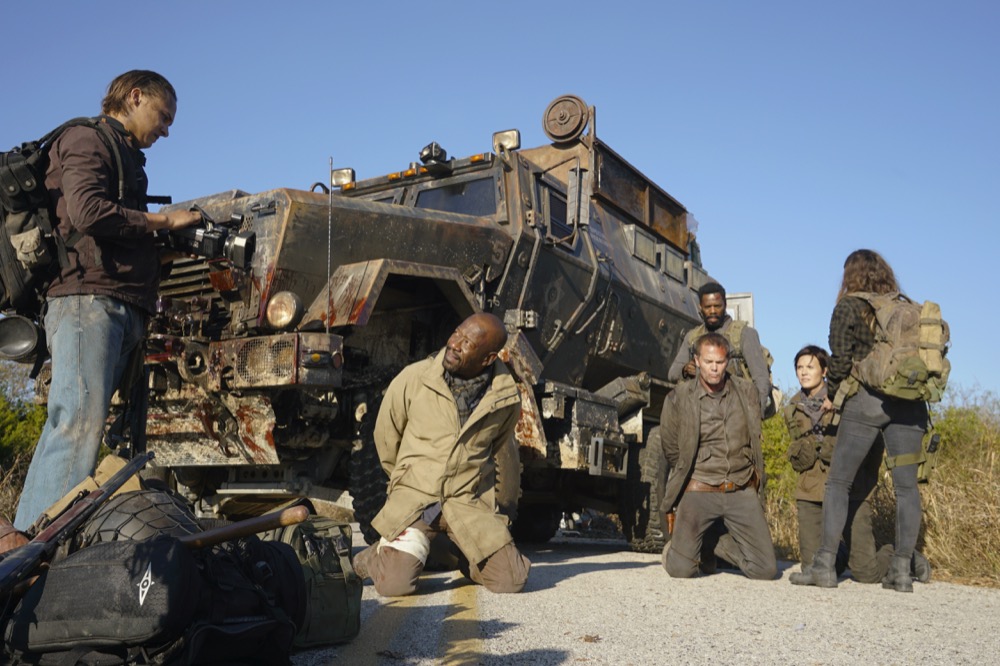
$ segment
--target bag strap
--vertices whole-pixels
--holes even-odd
[[[344,573],[345,586],[358,577],[350,560],[351,548],[344,536],[342,532],[341,533],[329,539],[340,561],[341,569]]]
[[[914,465],[926,462],[927,458],[924,450],[915,453],[903,454],[895,456],[887,456],[885,459],[886,468],[890,471],[897,467],[901,467],[905,466]]]

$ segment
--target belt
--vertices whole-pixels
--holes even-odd
[[[758,479],[756,469],[752,473],[750,479],[744,484],[737,484],[731,481],[726,481],[718,485],[712,485],[694,479],[690,479],[684,491],[699,492],[710,492],[731,493],[751,487],[755,489],[758,487]]]

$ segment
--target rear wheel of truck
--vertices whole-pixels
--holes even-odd
[[[654,426],[647,437],[645,446],[640,450],[634,467],[630,466],[622,495],[622,508],[619,515],[624,536],[633,551],[640,552],[656,553],[661,552],[667,540],[663,514],[660,506],[663,499],[668,468],[661,446],[659,428]]]
[[[512,533],[516,543],[526,543],[539,544],[548,542],[558,531],[562,517],[562,511],[559,506],[544,504],[530,504],[520,506],[518,519],[513,527]]]

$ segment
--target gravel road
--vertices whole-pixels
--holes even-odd
[[[420,594],[400,599],[380,599],[369,582],[364,589],[361,635],[345,646],[301,653],[292,658],[295,666],[338,664],[420,665],[427,664],[734,664],[988,664],[1000,659],[1000,591],[936,582],[915,585],[914,594],[903,594],[843,579],[835,591],[792,586],[787,579],[798,563],[779,562],[781,580],[757,583],[731,571],[691,580],[673,580],[662,570],[658,556],[628,552],[622,542],[563,538],[525,551],[534,564],[525,593],[517,595],[494,595],[451,573],[427,574]]]

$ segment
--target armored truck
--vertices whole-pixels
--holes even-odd
[[[654,549],[664,543],[658,506],[665,471],[656,428],[662,402],[671,387],[665,375],[686,331],[698,321],[696,289],[709,278],[700,262],[693,219],[684,206],[597,138],[595,109],[574,95],[556,98],[544,111],[543,126],[551,144],[522,149],[518,130],[495,132],[491,151],[454,159],[437,142],[425,146],[413,161],[387,174],[359,181],[351,169],[337,169],[307,190],[231,191],[173,205],[200,208],[212,222],[206,236],[189,239],[206,257],[178,261],[162,286],[148,344],[149,405],[146,443],[162,468],[203,514],[237,516],[257,513],[293,497],[306,496],[352,508],[368,540],[377,538],[369,523],[384,501],[386,483],[372,441],[373,423],[387,384],[403,366],[439,351],[456,325],[473,312],[493,312],[505,322],[510,338],[501,355],[518,381],[523,406],[515,442],[497,457],[497,491],[518,540],[545,541],[557,531],[563,512],[584,507],[618,515],[623,532],[636,549]]]

